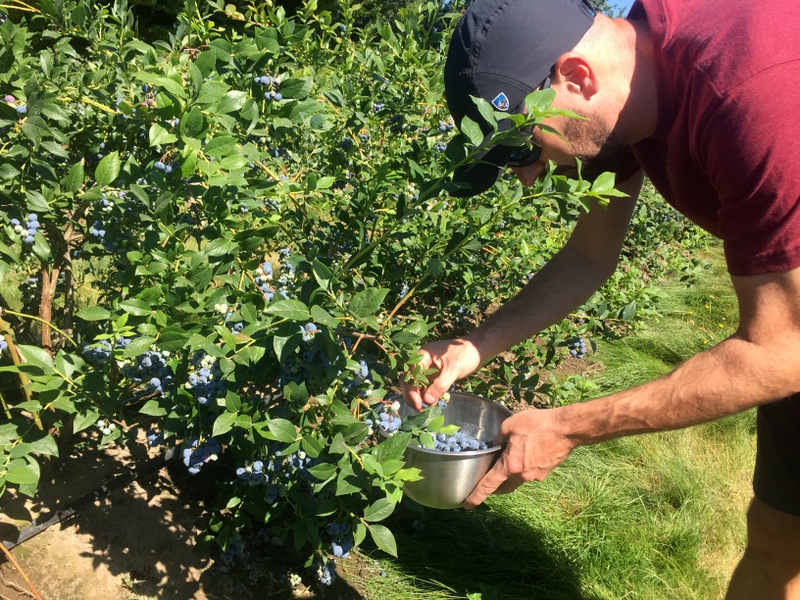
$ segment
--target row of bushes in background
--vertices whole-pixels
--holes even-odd
[[[116,443],[181,446],[185,466],[195,474],[212,460],[222,465],[221,504],[210,520],[209,537],[229,559],[241,548],[241,531],[258,526],[276,543],[293,544],[324,584],[332,580],[330,557],[345,556],[369,535],[379,548],[395,554],[393,535],[382,523],[400,501],[403,483],[417,476],[400,459],[412,434],[403,431],[378,444],[373,426],[390,407],[400,372],[412,369],[417,347],[427,339],[467,332],[490,308],[513,295],[565,240],[585,193],[601,198],[606,191],[557,177],[523,191],[508,177],[480,198],[456,199],[440,193],[463,147],[442,104],[443,45],[460,7],[420,1],[407,3],[392,19],[358,20],[356,7],[343,3],[335,16],[309,2],[294,17],[267,4],[244,9],[188,2],[168,40],[147,44],[134,36],[135,22],[123,3],[107,8],[87,0],[64,0],[21,9],[0,25],[0,137],[0,295],[3,342],[0,357],[0,495],[8,485],[31,496],[39,483],[41,456],[58,456],[74,433],[88,429],[100,445]],[[465,385],[482,394],[531,402],[548,388],[539,372],[568,354],[567,341],[591,333],[618,332],[650,307],[662,271],[698,268],[685,249],[702,238],[692,229],[663,211],[662,200],[648,192],[634,220],[630,245],[617,276],[572,318],[513,351],[518,360],[499,364]]]

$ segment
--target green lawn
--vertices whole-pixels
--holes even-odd
[[[578,450],[543,483],[529,483],[510,495],[493,497],[475,511],[438,511],[403,505],[394,518],[393,528],[398,534],[399,560],[388,559],[378,551],[343,563],[346,578],[363,590],[367,600],[473,598],[566,600],[571,599],[711,599],[720,597],[744,544],[744,513],[751,495],[750,480],[754,455],[754,415],[752,411],[717,422],[681,431],[622,439]],[[598,351],[587,358],[605,365],[592,379],[604,394],[662,375],[686,358],[728,335],[736,321],[736,305],[719,250],[710,250],[709,267],[700,283],[690,287],[680,282],[665,282],[660,315],[641,330],[616,341],[598,340]]]

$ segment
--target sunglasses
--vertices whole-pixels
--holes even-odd
[[[528,144],[514,149],[511,154],[507,163],[507,167],[524,167],[532,164],[539,160],[543,149],[538,145],[532,142],[528,142]]]
[[[515,149],[511,154],[506,167],[523,167],[528,166],[536,162],[540,157],[542,152],[542,148],[528,139],[525,144]],[[537,89],[542,90],[549,88],[552,74],[552,69],[551,72]],[[529,137],[532,132],[532,128],[527,133]]]

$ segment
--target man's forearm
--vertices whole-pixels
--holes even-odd
[[[616,267],[641,184],[641,173],[617,186],[630,197],[612,199],[607,206],[593,205],[589,212],[581,215],[568,242],[532,279],[518,295],[503,306],[465,339],[475,345],[483,364],[499,353],[535,335],[544,329],[560,321],[588,299],[613,273]]]
[[[565,318],[568,314],[587,300],[609,277],[611,272],[601,272],[576,253],[565,248],[543,267],[520,292],[486,320],[465,339],[476,345],[483,364],[497,354],[510,348]]]
[[[779,364],[761,347],[733,336],[713,348],[692,357],[670,374],[642,385],[595,400],[559,408],[562,428],[578,445],[587,445],[622,436],[675,429],[710,421],[788,396],[799,390],[797,371]]]

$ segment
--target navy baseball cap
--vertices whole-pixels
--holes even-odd
[[[450,43],[444,70],[445,98],[449,111],[458,127],[465,115],[480,125],[487,142],[494,130],[482,117],[470,96],[482,97],[497,110],[512,114],[524,112],[524,98],[537,88],[548,87],[552,69],[558,57],[574,48],[593,24],[596,12],[587,0],[474,0],[457,24]],[[452,181],[466,185],[451,194],[455,196],[473,196],[489,189],[510,161],[514,146],[496,145],[485,150],[474,163],[456,170]],[[501,130],[512,126],[508,119],[498,122]]]

